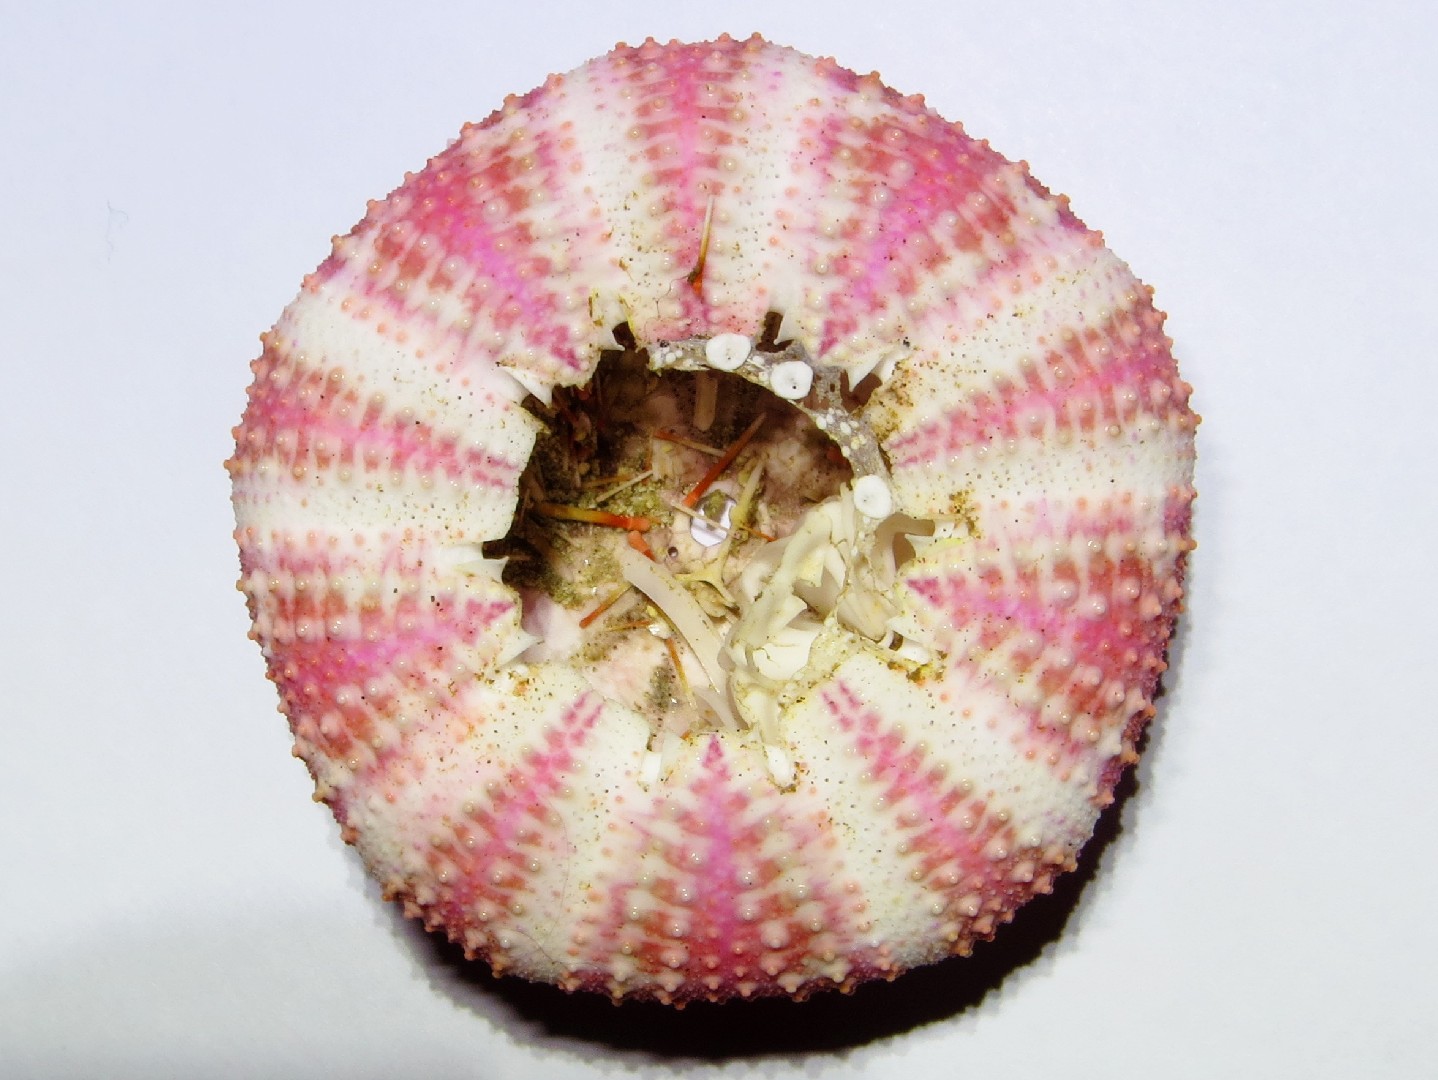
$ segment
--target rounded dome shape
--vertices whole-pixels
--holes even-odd
[[[258,641],[316,788],[389,896],[499,970],[565,987],[676,1001],[840,989],[971,949],[1076,860],[1147,722],[1181,596],[1189,536],[1195,420],[1147,287],[1025,169],[880,81],[757,39],[620,48],[501,107],[368,209],[265,336],[231,462],[242,575]]]

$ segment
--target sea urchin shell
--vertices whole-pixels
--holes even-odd
[[[1147,288],[1025,170],[879,81],[756,39],[619,48],[474,124],[341,239],[264,340],[231,468],[244,588],[261,648],[318,791],[389,896],[496,969],[573,988],[676,1001],[844,988],[970,949],[1074,863],[1148,719],[1181,595],[1189,529],[1195,419]]]

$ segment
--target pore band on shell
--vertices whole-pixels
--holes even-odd
[[[1195,419],[1148,289],[1024,169],[880,81],[757,39],[623,47],[502,106],[368,210],[265,336],[231,462],[242,580],[260,647],[317,790],[390,898],[494,968],[563,987],[676,1002],[845,988],[970,949],[1075,862],[1148,720],[1181,595],[1189,537]]]

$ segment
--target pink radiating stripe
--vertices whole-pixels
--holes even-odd
[[[993,925],[975,924],[987,912],[1016,908],[1035,889],[1032,881],[1013,880],[1013,868],[1021,861],[1035,861],[1034,881],[1046,873],[1033,852],[1017,850],[1013,829],[990,812],[982,793],[965,793],[961,783],[920,745],[910,743],[842,679],[824,689],[822,699],[861,757],[892,818],[890,834],[896,849],[905,844],[918,864],[917,881],[944,900],[944,912],[934,917],[945,922],[957,940],[990,934]],[[980,898],[977,911],[962,910],[961,903],[976,895]]]
[[[1040,636],[1038,652],[1016,648],[1004,653],[1004,665],[1017,675],[1034,675],[1043,701],[1060,701],[1068,718],[1086,716],[1102,728],[1120,722],[1132,738],[1146,716],[1164,663],[1170,627],[1180,596],[1181,557],[1169,563],[1180,568],[1162,572],[1132,543],[1118,559],[1108,555],[1110,538],[1137,539],[1143,533],[1129,505],[1120,500],[1092,508],[1049,512],[1039,507],[1035,524],[1027,530],[1002,526],[978,542],[982,551],[999,552],[1053,540],[1097,540],[1097,551],[1083,544],[1080,559],[1060,558],[1043,571],[1031,566],[1020,569],[996,559],[984,570],[958,570],[910,579],[912,591],[939,612],[945,625],[974,631],[979,649],[992,650],[1032,633]],[[1094,746],[1037,704],[1020,708],[1028,718],[1027,737],[1032,747],[1047,749],[1049,763],[1063,773],[1074,761],[1092,756]],[[1185,528],[1191,497],[1176,494],[1165,503],[1163,520]],[[1055,582],[1067,583],[1074,592],[1072,602],[1062,606],[1046,598]],[[1073,664],[1051,666],[1043,661],[1044,650],[1056,646],[1069,651]],[[1184,533],[1169,532],[1170,543],[1180,543]],[[1102,614],[1091,611],[1095,600],[1105,605]]]
[[[887,446],[894,466],[919,465],[942,460],[977,444],[1044,434],[1051,420],[1058,428],[1089,433],[1112,425],[1131,426],[1141,414],[1165,420],[1188,411],[1188,388],[1177,377],[1162,326],[1163,318],[1147,302],[1135,310],[1114,316],[1104,326],[1076,333],[1062,350],[1049,351],[1040,364],[1015,377],[1003,375],[988,390],[970,396],[952,410],[906,434],[893,438]],[[1040,424],[1032,429],[1025,420],[1037,415]]]
[[[602,713],[604,700],[593,694],[583,694],[545,731],[540,744],[505,769],[502,780],[487,789],[491,794],[485,803],[467,808],[449,832],[434,837],[427,859],[442,889],[434,910],[453,937],[456,931],[476,932],[488,939],[483,945],[467,940],[467,948],[484,948],[501,964],[506,947],[485,924],[502,921],[507,911],[529,887],[534,875],[529,866],[531,860],[569,863],[573,858],[561,830],[556,827],[553,808],[570,778],[581,765],[577,756]]]
[[[414,469],[424,475],[440,474],[453,481],[502,490],[512,490],[522,467],[498,455],[473,448],[461,448],[455,436],[436,437],[432,428],[425,423],[388,414],[380,403],[364,403],[355,389],[328,379],[323,371],[297,365],[275,346],[267,344],[255,366],[256,378],[241,428],[237,434],[236,462],[252,464],[271,459],[285,468],[347,468],[362,472]],[[270,378],[274,371],[288,371],[290,377],[280,382]]]
[[[788,811],[781,796],[767,798],[761,806],[749,789],[735,785],[720,739],[711,738],[696,776],[679,809],[672,809],[662,791],[634,816],[633,832],[622,840],[629,853],[616,864],[635,868],[609,888],[602,915],[589,923],[593,938],[583,950],[587,960],[575,979],[592,988],[605,988],[610,977],[606,960],[623,954],[645,975],[683,980],[676,997],[702,996],[723,988],[744,993],[746,985],[768,984],[785,972],[808,972],[805,958],[847,955],[854,968],[867,964],[865,949],[846,938],[864,902],[856,888],[844,889],[837,842],[827,819],[796,817]],[[785,870],[775,855],[765,853],[766,840],[778,831],[803,853],[807,898],[797,902],[782,880]],[[817,910],[820,928],[809,925]]]
[[[359,275],[343,251],[329,258],[313,278],[318,284],[344,275],[349,287],[409,322],[434,320],[424,302],[439,296],[458,293],[461,308],[472,316],[477,329],[518,338],[570,371],[583,370],[589,358],[584,342],[571,339],[572,318],[556,285],[572,275],[559,272],[537,241],[533,196],[545,194],[544,213],[557,213],[564,201],[551,198],[584,169],[575,141],[562,130],[539,122],[516,128],[517,138],[474,137],[509,120],[507,112],[497,112],[480,124],[467,126],[461,138],[407,180],[404,187],[382,203],[376,203],[351,235],[372,237],[379,272]],[[597,224],[572,213],[556,224],[574,252],[603,251]],[[542,108],[552,91],[548,83],[519,102],[526,108]],[[469,326],[447,328],[462,337],[468,336]]]
[[[262,649],[301,748],[343,761],[358,754],[365,768],[381,773],[403,749],[402,740],[384,740],[387,750],[373,750],[376,726],[394,719],[398,692],[406,690],[432,696],[437,708],[447,708],[450,662],[458,647],[481,644],[499,622],[513,617],[513,602],[427,593],[385,594],[378,585],[357,607],[328,584],[332,578],[375,573],[374,562],[325,550],[323,546],[301,547],[282,543],[269,549],[242,548],[241,561],[247,583],[252,574],[290,576],[305,587],[291,586],[285,593],[251,588],[249,602],[259,633]],[[422,580],[429,575],[420,561],[397,568],[407,580]],[[277,630],[287,629],[283,649],[274,648]],[[330,628],[337,623],[346,629],[338,635]],[[390,553],[391,560],[405,558],[398,551]]]
[[[1016,209],[996,178],[1011,165],[983,144],[929,113],[918,99],[906,99],[885,88],[887,111],[861,124],[846,116],[827,115],[794,149],[794,174],[819,173],[804,183],[817,189],[837,187],[848,210],[835,237],[818,240],[820,251],[832,249],[827,311],[820,347],[824,352],[863,328],[902,297],[916,295],[922,281],[937,275],[958,252],[982,253],[1007,268],[1020,255],[1011,226]],[[850,92],[855,75],[830,66],[827,73],[843,92]],[[1065,227],[1082,228],[1065,209],[1059,212]],[[815,237],[821,236],[817,217],[803,226]],[[1046,192],[1026,180],[1042,197]]]
[[[746,69],[749,58],[742,42],[722,41],[688,46],[648,44],[615,54],[631,63],[638,76],[624,87],[633,100],[634,129],[639,135],[646,185],[658,199],[668,248],[681,271],[668,298],[680,304],[679,324],[666,333],[681,336],[753,327],[731,327],[705,301],[702,274],[693,285],[687,277],[698,265],[710,196],[720,199],[731,185],[722,166],[723,156],[734,148],[746,124],[731,117],[734,110],[742,107],[751,85],[737,91],[732,86]]]

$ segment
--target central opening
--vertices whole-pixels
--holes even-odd
[[[545,425],[521,479],[519,507],[508,535],[486,553],[507,559],[503,580],[521,596],[524,629],[535,639],[519,658],[526,663],[563,662],[609,699],[631,708],[650,722],[650,779],[661,775],[665,748],[693,733],[721,729],[754,730],[778,783],[792,783],[793,765],[784,752],[779,719],[784,689],[803,674],[821,637],[856,637],[891,651],[901,648],[885,598],[898,566],[914,553],[906,537],[932,528],[891,512],[884,480],[856,477],[847,457],[799,406],[811,383],[807,369],[794,378],[795,359],[771,357],[733,334],[745,358],[735,363],[734,341],[722,341],[721,369],[654,370],[649,355],[622,326],[614,334],[622,348],[606,352],[587,386],[556,389],[549,404],[530,398],[526,405]]]

